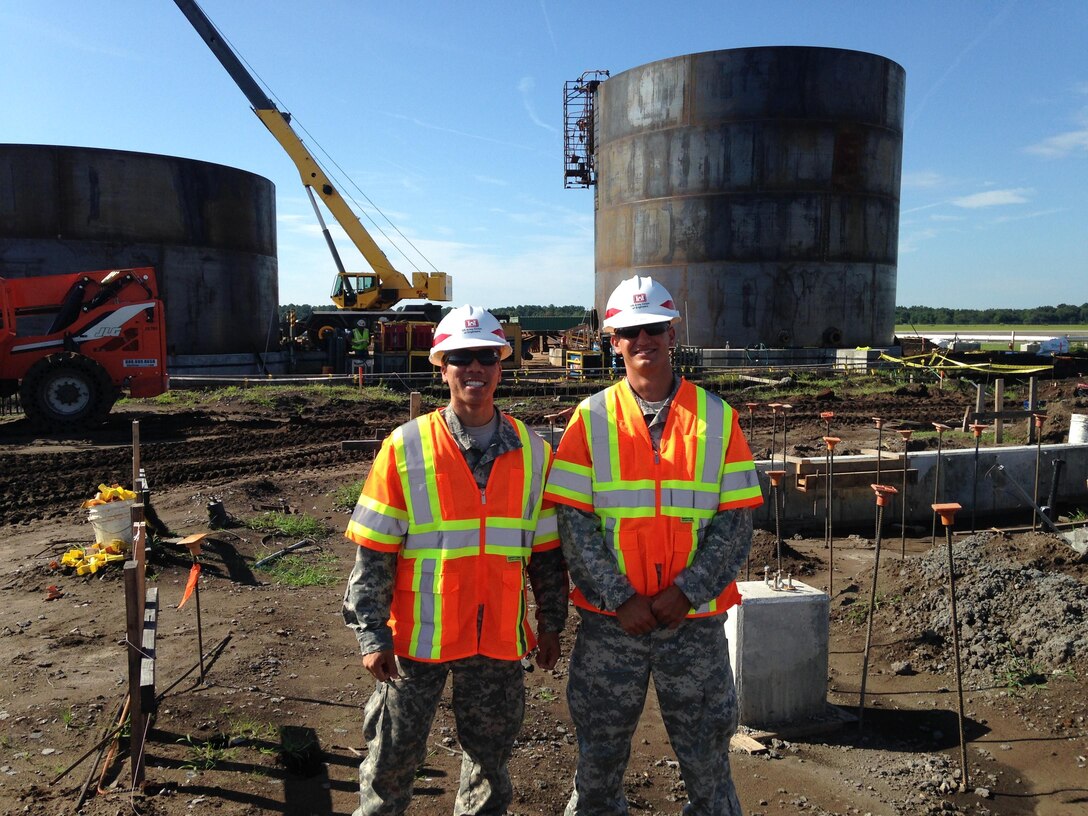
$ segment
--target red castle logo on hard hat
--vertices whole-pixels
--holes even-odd
[[[647,302],[647,294],[638,292],[633,294],[632,301],[634,304],[645,303]]]
[[[465,329],[479,329],[479,323],[478,319],[469,318],[465,320]]]

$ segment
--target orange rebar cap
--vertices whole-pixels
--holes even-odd
[[[939,434],[951,429],[950,426],[943,423],[935,422],[931,423],[934,428]]]
[[[772,486],[777,487],[786,474],[786,470],[767,470],[767,474],[771,482]]]
[[[910,439],[912,435],[913,431],[912,429],[904,429],[900,428],[895,430],[905,441]]]
[[[963,508],[959,503],[936,503],[931,505],[933,511],[940,515],[943,526],[953,526],[956,512]]]
[[[975,422],[969,426],[971,430],[976,438],[981,437],[982,431],[989,427],[989,424]]]
[[[827,446],[828,450],[832,451],[837,444],[842,441],[841,438],[830,436],[821,437]]]
[[[834,418],[835,414],[833,411],[824,411],[819,414],[819,419],[826,421]]]
[[[878,506],[885,506],[888,496],[895,495],[899,492],[895,487],[889,485],[871,484],[871,487],[875,493],[876,502]]]
[[[1033,415],[1035,427],[1037,428],[1041,428],[1043,424],[1047,414],[1040,414],[1034,413]]]
[[[749,411],[750,412],[759,407],[759,403],[753,402],[744,403]]]
[[[884,420],[882,417],[871,417],[875,424],[878,429],[882,428]]]

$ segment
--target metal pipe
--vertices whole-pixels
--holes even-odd
[[[858,711],[858,729],[859,735],[863,734],[865,693],[873,625],[881,548],[881,531],[884,508],[889,495],[895,495],[897,491],[894,487],[877,484],[871,484],[875,494],[876,506],[876,528],[874,562],[872,582],[867,617],[867,629],[863,655],[863,660]]]
[[[772,410],[772,436],[770,452],[770,467],[774,468],[775,455],[777,435],[777,420],[781,404],[777,403],[771,403],[767,405]]]
[[[944,431],[950,430],[950,426],[936,422],[931,423],[938,434],[938,443],[934,481],[934,485],[933,504],[938,503],[939,497],[941,462],[941,454]],[[935,511],[932,518],[931,537],[931,546],[935,544],[936,525],[937,515]]]
[[[828,479],[827,502],[827,545],[829,552],[829,597],[833,597],[834,560],[833,531],[833,503],[832,499],[834,470],[834,447],[842,440],[835,437],[827,436],[823,438],[828,450]]]
[[[1046,415],[1033,414],[1034,424],[1036,431],[1036,450],[1033,501],[1032,529],[1033,533],[1037,529],[1038,515],[1037,507],[1039,503],[1039,481],[1041,457],[1042,427]]]
[[[782,568],[782,540],[780,528],[779,489],[782,478],[786,475],[786,470],[772,470],[767,472],[771,482],[775,513],[775,525],[777,568],[780,575]]]
[[[902,438],[903,448],[903,462],[902,483],[900,500],[901,508],[901,558],[905,561],[905,550],[906,528],[905,524],[907,504],[907,483],[909,451],[909,441],[912,434],[912,429],[898,429],[897,431]]]
[[[955,585],[955,575],[953,553],[953,528],[956,512],[962,508],[958,503],[939,504],[935,502],[932,506],[935,513],[940,515],[945,529],[947,550],[950,612],[958,701],[958,728],[959,732],[961,772],[960,791],[966,790],[968,785],[968,770],[964,724],[964,708],[963,691]]]
[[[982,431],[989,426],[982,423],[975,422],[969,426],[974,436],[975,441],[973,473],[972,498],[971,531],[973,535],[976,531],[977,492],[978,482],[979,454],[980,442]]]
[[[876,462],[876,481],[879,485],[881,479],[882,441],[883,418],[879,417],[872,417],[878,431],[878,439],[876,451],[877,455]]]

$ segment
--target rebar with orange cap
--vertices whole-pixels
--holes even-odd
[[[903,460],[902,483],[900,499],[901,511],[901,558],[905,559],[906,518],[907,500],[907,482],[909,453],[908,449],[909,445],[909,441],[913,432],[911,429],[903,429],[901,428],[896,431],[902,437],[903,449]]]
[[[860,735],[863,731],[865,691],[872,635],[881,548],[881,532],[884,509],[888,501],[888,497],[896,495],[898,491],[892,486],[877,484],[871,484],[875,494],[876,509],[874,565],[867,616],[867,629],[863,655],[858,716],[858,730]]]
[[[935,504],[939,502],[941,466],[941,456],[943,437],[945,431],[950,430],[950,426],[937,422],[931,423],[938,435],[938,444],[936,458],[936,464],[934,476],[934,484],[933,503]],[[932,517],[931,536],[931,546],[935,544],[937,515],[935,511]]]
[[[973,474],[972,497],[971,526],[971,532],[976,533],[977,490],[978,482],[979,453],[980,441],[982,433],[989,426],[983,423],[974,422],[969,427],[974,436],[975,443],[974,454]]]
[[[949,603],[958,700],[958,718],[961,772],[960,789],[966,791],[968,784],[968,770],[964,724],[964,705],[963,690],[955,584],[955,572],[953,554],[953,528],[956,512],[962,508],[959,503],[934,503],[932,507],[935,514],[939,515],[945,529],[948,563]]]

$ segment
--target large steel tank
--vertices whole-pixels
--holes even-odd
[[[169,156],[79,147],[0,144],[0,277],[24,277],[134,266],[155,266],[166,311],[168,354],[175,355],[247,354],[277,350],[279,330],[274,185],[263,177],[231,167]]]
[[[686,321],[679,326],[679,341],[705,347],[744,346],[761,343],[771,347],[882,345],[893,338],[905,80],[904,68],[889,59],[869,53],[817,47],[756,47],[700,53],[645,64],[604,80],[595,93],[595,122],[597,183],[595,304],[601,315],[609,293],[620,280],[636,274],[653,276],[671,291]]]

